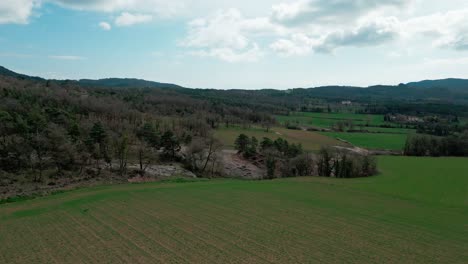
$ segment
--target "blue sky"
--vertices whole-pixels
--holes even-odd
[[[332,84],[349,85],[397,84],[410,81],[451,77],[468,78],[468,2],[464,0],[441,1],[437,0],[291,0],[261,0],[255,1],[197,0],[0,0],[0,65],[19,72],[48,78],[67,79],[117,77],[132,77],[180,84],[188,87],[233,88],[247,89],[307,87]]]

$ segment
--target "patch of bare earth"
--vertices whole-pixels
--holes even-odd
[[[133,183],[152,182],[154,181],[168,179],[176,177],[192,178],[196,178],[196,175],[189,171],[185,169],[179,164],[168,164],[164,165],[152,165],[147,168],[144,175],[137,175],[128,179],[128,182]],[[136,165],[130,165],[128,169],[134,170],[138,170],[140,166]]]
[[[265,170],[259,166],[252,163],[252,162],[245,159],[242,156],[238,155],[236,151],[228,150],[223,150],[223,154],[224,172],[227,177],[239,178],[248,179],[262,179],[265,175]]]

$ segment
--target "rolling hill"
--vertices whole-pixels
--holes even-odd
[[[335,100],[350,100],[367,102],[372,101],[412,101],[414,102],[423,101],[431,103],[443,103],[468,105],[468,80],[460,79],[427,80],[394,86],[388,85],[379,85],[367,87],[339,86],[328,86],[305,88],[297,88],[285,90],[279,90],[267,89],[246,91],[242,90],[191,89],[174,84],[157,82],[130,78],[109,78],[97,80],[84,79],[71,82],[80,86],[85,87],[128,88],[161,88],[171,90],[178,93],[202,99],[214,99],[226,102],[240,99],[247,103],[252,100],[257,105],[262,104],[269,104],[278,105],[278,100],[286,101],[295,99],[312,98],[319,98]],[[17,73],[0,66],[0,76],[4,76],[22,79],[44,81],[45,79],[37,77],[33,77]],[[48,80],[62,84],[65,82],[70,83],[71,80]]]

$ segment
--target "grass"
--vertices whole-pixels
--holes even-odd
[[[218,180],[188,183],[156,183],[99,187],[74,191],[17,203],[0,205],[0,263],[70,263],[75,262],[100,263],[287,263],[467,263],[468,234],[467,159],[447,158],[380,157],[378,162],[382,174],[376,177],[357,179],[302,178],[252,182],[248,181]]]
[[[321,134],[325,135],[330,137],[337,138],[347,141],[356,146],[371,149],[399,150],[403,150],[407,139],[407,134],[395,134],[373,133],[355,133],[333,132],[322,132]]]
[[[410,129],[394,127],[387,128],[379,127],[382,125],[391,125],[391,123],[385,123],[383,115],[367,115],[347,113],[309,113],[297,112],[287,116],[276,116],[277,120],[282,124],[289,122],[292,124],[298,124],[306,126],[310,126],[324,128],[330,128],[336,123],[342,121],[352,120],[357,130],[360,129],[362,124],[363,129],[373,133],[357,133],[335,132],[326,132],[321,134],[334,138],[338,138],[347,141],[356,146],[372,149],[403,150],[406,140],[408,134],[415,133],[415,129]],[[368,124],[370,126],[364,126]]]
[[[254,127],[250,128],[232,127],[228,128],[223,128],[219,129],[215,132],[215,136],[227,147],[233,149],[236,138],[242,133],[247,135],[250,137],[255,136],[260,142],[265,137],[276,139],[280,137],[287,140],[291,143],[301,143],[304,149],[308,151],[316,151],[322,146],[330,146],[345,145],[345,144],[337,140],[318,133],[298,130],[291,130],[283,128],[273,128],[268,132],[261,128]]]
[[[345,121],[352,120],[355,125],[357,126],[361,124],[366,125],[368,122],[370,126],[378,126],[386,124],[383,115],[370,115],[347,113],[313,113],[299,112],[295,112],[287,116],[276,116],[276,119],[282,124],[288,122],[292,124],[298,124],[311,126],[325,128],[330,128],[336,123],[341,121]]]

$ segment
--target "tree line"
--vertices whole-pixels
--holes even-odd
[[[435,157],[444,156],[457,156],[464,157],[468,156],[468,133],[453,135],[445,137],[439,137],[427,135],[416,135],[408,137],[405,146],[404,150],[404,154],[408,156],[431,156]]]
[[[240,134],[235,141],[235,148],[244,158],[256,161],[261,161],[259,165],[266,168],[266,178],[270,179],[282,177],[309,176],[316,176],[344,178],[368,177],[377,174],[377,162],[375,158],[371,156],[352,153],[347,151],[330,148],[322,148],[318,154],[309,153],[303,150],[301,144],[290,144],[287,140],[280,138],[273,140],[269,138],[265,137],[260,142],[254,137],[249,137],[244,134]]]

